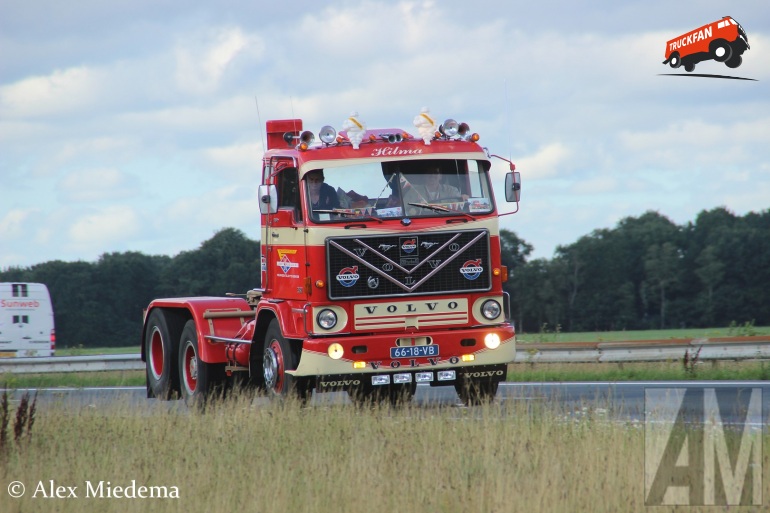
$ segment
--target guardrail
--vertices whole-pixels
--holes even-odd
[[[13,374],[36,373],[57,373],[78,372],[111,371],[144,370],[146,364],[140,360],[140,354],[119,354],[113,355],[64,356],[60,357],[29,357],[0,359],[0,374],[7,373]]]
[[[738,337],[656,340],[613,342],[574,342],[558,343],[518,344],[515,363],[611,363],[673,361],[686,359],[690,362],[727,360],[770,359],[770,337],[760,336],[758,337]]]
[[[729,360],[770,359],[770,337],[738,337],[707,339],[689,339],[612,342],[523,343],[518,343],[515,363],[612,363],[674,361],[687,359],[691,362]],[[117,355],[102,355],[0,359],[0,374],[49,373],[144,370],[145,366],[138,354],[121,354]]]

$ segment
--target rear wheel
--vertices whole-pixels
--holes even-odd
[[[681,66],[681,59],[678,53],[679,52],[675,52],[670,56],[669,61],[669,65],[670,67],[675,69]]]
[[[274,318],[270,323],[265,334],[262,365],[264,376],[264,384],[267,394],[272,397],[281,399],[289,397],[294,397],[304,401],[309,398],[309,388],[306,380],[294,377],[285,371],[297,368],[298,359],[287,340],[283,336],[278,321]]]
[[[179,381],[177,367],[174,363],[177,359],[178,353],[178,322],[174,317],[169,315],[161,309],[154,309],[150,314],[146,324],[144,341],[146,364],[146,377],[148,397],[154,397],[164,400],[171,399],[175,392],[179,391]]]
[[[691,62],[689,62],[684,64],[685,71],[690,72],[694,71],[695,67],[695,64]]]
[[[195,322],[191,320],[185,324],[181,337],[178,365],[179,365],[180,387],[182,396],[187,404],[197,403],[204,404],[209,397],[222,395],[224,391],[225,379],[225,364],[208,363],[201,360],[199,350],[199,342]]]

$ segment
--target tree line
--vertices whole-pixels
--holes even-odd
[[[694,221],[681,227],[659,213],[651,211],[637,217],[627,217],[611,229],[598,229],[569,245],[558,247],[552,259],[528,259],[533,247],[510,231],[502,230],[501,237],[503,260],[512,278],[504,285],[512,299],[512,316],[524,332],[536,332],[546,327],[572,332],[700,327],[726,327],[734,323],[770,324],[770,210],[737,216],[723,207],[701,212]]]
[[[558,247],[552,259],[530,259],[533,247],[510,230],[501,230],[502,259],[510,274],[504,287],[511,297],[511,313],[519,332],[538,332],[545,326],[566,331],[594,331],[692,327],[714,327],[751,322],[761,325],[770,325],[770,210],[738,216],[723,208],[700,212],[695,221],[680,227],[656,211],[623,219],[614,228],[596,230],[569,245]],[[260,285],[260,243],[231,227],[220,231],[196,249],[173,256],[149,256],[137,252],[105,253],[95,262],[50,261],[26,268],[14,267],[0,270],[0,282],[44,282],[51,291],[59,346],[95,347],[139,345],[141,341],[142,310],[155,298],[209,295],[223,296],[226,292],[242,293]]]
[[[46,284],[50,292],[54,311],[58,347],[88,347],[135,346],[141,344],[143,312],[151,300],[156,298],[213,295],[223,296],[227,292],[243,293],[260,285],[260,243],[248,238],[239,230],[227,228],[218,232],[197,249],[183,252],[175,256],[150,256],[137,252],[105,253],[94,263],[81,261],[75,262],[52,261],[25,268],[10,268],[0,271],[0,282],[38,282]]]

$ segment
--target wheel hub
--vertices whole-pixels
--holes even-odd
[[[190,377],[194,380],[197,380],[197,358],[192,358],[190,359],[189,364],[189,373]]]
[[[152,332],[150,346],[150,353],[149,357],[150,361],[150,369],[155,379],[160,379],[163,371],[164,361],[164,355],[163,342],[159,331],[156,327]]]
[[[273,349],[269,347],[265,349],[263,361],[263,365],[265,381],[266,386],[269,388],[275,387],[279,370],[278,358]]]

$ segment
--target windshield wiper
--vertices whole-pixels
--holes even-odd
[[[466,216],[475,221],[475,217],[465,212],[458,210],[454,209],[441,205],[427,203],[420,203],[410,202],[409,205],[423,208],[427,208],[438,212],[449,213],[455,213],[462,214]]]
[[[345,216],[356,217],[363,220],[371,220],[376,221],[379,223],[383,223],[382,219],[368,215],[358,213],[343,209],[317,210],[317,209],[312,211],[315,213],[325,213]]]

